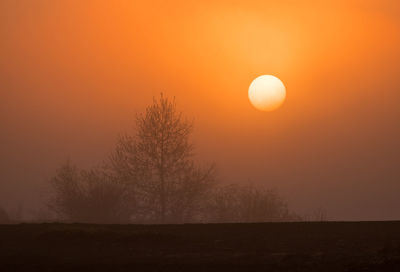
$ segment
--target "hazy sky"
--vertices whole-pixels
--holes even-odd
[[[199,160],[216,162],[220,177],[225,182],[262,183],[279,190],[288,200],[292,208],[302,213],[320,207],[326,208],[332,219],[349,220],[400,219],[400,1],[354,1],[279,1],[104,1],[0,0],[0,203],[12,209],[20,202],[28,209],[45,199],[48,180],[54,173],[56,168],[68,158],[85,168],[101,163],[112,149],[118,134],[132,130],[135,114],[142,111],[160,92],[176,97],[178,107],[189,117],[195,120],[194,140]],[[269,113],[259,111],[252,107],[246,94],[252,79],[263,74],[273,74],[283,81],[287,89],[287,100],[280,109]]]

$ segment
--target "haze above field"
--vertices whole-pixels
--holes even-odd
[[[200,1],[121,1],[117,3],[106,1],[0,1],[0,143],[0,204],[12,209],[21,203],[28,208],[45,200],[48,181],[57,167],[69,158],[83,167],[99,164],[113,148],[118,134],[133,129],[135,114],[141,112],[161,92],[170,97],[175,96],[178,107],[187,117],[195,120],[194,142],[199,160],[216,162],[220,179],[227,182],[262,183],[277,189],[289,202],[291,208],[302,213],[318,207],[326,208],[331,218],[339,220],[373,220],[400,219],[400,144],[399,108],[400,90],[400,4],[396,1],[329,1],[317,4],[312,1]],[[258,112],[248,101],[247,90],[252,80],[261,74],[274,74],[283,81],[287,89],[287,98],[282,107],[273,112]]]

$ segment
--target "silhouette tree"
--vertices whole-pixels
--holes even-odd
[[[115,179],[104,171],[99,169],[87,171],[80,170],[69,162],[59,168],[55,177],[52,178],[51,182],[54,192],[53,198],[50,200],[49,207],[67,221],[77,222],[98,223],[124,223],[129,221],[130,211],[129,207],[131,203],[126,186]]]
[[[193,145],[190,140],[193,124],[182,117],[182,113],[177,111],[175,102],[161,95],[159,99],[153,99],[153,104],[148,107],[145,112],[136,117],[136,133],[119,137],[115,150],[102,167],[87,171],[80,170],[68,162],[59,169],[51,181],[54,192],[49,207],[68,221],[95,223],[125,223],[129,222],[150,223],[221,222],[258,222],[298,220],[298,217],[289,212],[286,202],[276,193],[263,187],[231,185],[220,187],[216,186],[216,175],[214,165],[199,166],[194,159]]]
[[[189,138],[193,128],[192,122],[183,119],[182,114],[177,111],[175,101],[167,99],[161,94],[159,100],[153,99],[153,104],[147,108],[145,114],[138,115],[136,120],[137,130],[136,135],[127,135],[120,137],[115,151],[111,158],[111,163],[115,173],[121,179],[134,184],[141,210],[138,219],[161,223],[178,222],[187,222],[193,220],[201,207],[201,202],[215,181],[215,175],[214,166],[198,167],[193,160],[193,147]]]

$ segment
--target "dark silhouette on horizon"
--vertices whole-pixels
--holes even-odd
[[[177,111],[175,99],[171,100],[161,94],[159,99],[153,99],[153,103],[147,108],[144,114],[136,115],[136,131],[119,137],[115,149],[100,167],[89,170],[81,170],[69,161],[60,167],[51,181],[53,195],[48,205],[51,210],[56,212],[59,220],[70,222],[105,223],[153,223],[234,222],[271,222],[300,220],[300,217],[289,211],[286,202],[275,192],[259,186],[246,185],[225,185],[218,182],[215,164],[199,165],[194,158],[194,145],[190,139],[193,128],[193,123],[184,118],[181,112]]]

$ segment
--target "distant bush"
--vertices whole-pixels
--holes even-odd
[[[52,178],[51,183],[54,193],[49,203],[49,208],[57,213],[62,219],[72,222],[99,223],[129,223],[131,213],[129,207],[133,203],[129,199],[129,191],[124,184],[114,179],[101,170],[94,170],[88,171],[80,170],[75,166],[68,162],[58,169],[56,176]]]
[[[4,208],[0,207],[0,224],[10,224],[11,222],[11,221],[8,214]]]
[[[206,217],[209,221],[217,223],[242,222],[273,222],[294,221],[298,221],[299,217],[289,211],[287,203],[274,191],[261,186],[243,185],[233,185],[235,184],[217,188],[209,199]]]

